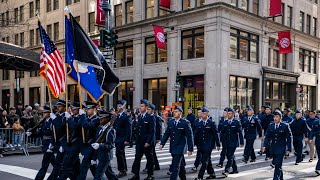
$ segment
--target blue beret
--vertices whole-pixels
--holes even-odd
[[[153,111],[155,108],[156,108],[154,104],[150,103],[149,106]]]
[[[98,106],[98,104],[94,102],[90,101],[85,101],[86,106],[88,109],[93,108],[97,106]]]
[[[201,110],[203,112],[209,112],[209,109],[205,106],[203,106]]]
[[[297,108],[296,113],[302,113],[302,110],[298,109]]]
[[[119,100],[117,103],[117,104],[124,105],[128,102],[125,100]]]
[[[179,110],[179,111],[183,112],[183,110],[181,106],[175,106],[175,110]]]
[[[282,116],[282,115],[281,111],[277,110],[276,111],[275,110],[273,114],[276,115]]]
[[[151,103],[146,99],[141,99],[140,101],[140,105],[141,104],[149,105]]]
[[[100,118],[111,117],[112,115],[112,113],[108,111],[102,110],[101,109],[98,113]]]

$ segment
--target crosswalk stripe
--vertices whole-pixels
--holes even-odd
[[[4,164],[0,164],[0,171],[16,175],[22,177],[28,178],[30,179],[34,179],[36,176],[38,172],[38,170],[31,169],[17,166],[13,166]],[[46,173],[46,175],[45,179],[47,179],[48,178],[50,174],[48,173]]]

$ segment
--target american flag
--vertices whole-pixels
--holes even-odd
[[[61,56],[61,55],[57,49],[57,48],[39,22],[39,28],[41,40],[41,47],[42,47],[40,55],[40,75],[48,81],[48,85],[50,89],[51,92],[55,98],[58,98],[60,94],[64,92],[66,88],[66,74],[64,70],[64,61]]]

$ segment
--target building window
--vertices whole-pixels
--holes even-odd
[[[77,85],[68,85],[68,97],[69,95],[68,99],[72,102],[79,102],[79,88],[77,88]]]
[[[39,75],[39,70],[35,71],[31,71],[30,73],[30,77],[38,77]]]
[[[282,24],[284,25],[285,23],[285,16],[286,18],[285,13],[285,5],[286,4],[282,3],[282,8],[281,6],[282,10],[281,23]]]
[[[115,12],[114,17],[115,15],[115,26],[121,26],[122,24],[122,4],[119,4],[114,6]]]
[[[39,45],[40,43],[40,37],[39,32],[39,28],[37,28],[36,31],[36,45]]]
[[[240,8],[246,11],[248,11],[249,7],[248,9],[249,2],[248,4],[248,0],[240,0]]]
[[[292,27],[292,15],[293,11],[291,6],[288,6],[287,21],[287,26]]]
[[[3,80],[9,80],[10,76],[10,71],[6,69],[4,69],[2,70],[3,74]]]
[[[248,78],[238,77],[234,76],[230,76],[230,102],[230,107],[232,107],[236,109],[245,109],[246,105],[252,105],[257,108],[259,102],[255,102],[254,100],[259,98],[255,98],[257,95],[257,88],[259,84],[257,80],[252,79]]]
[[[24,33],[22,33],[24,32],[20,33],[20,46],[23,47],[24,47]]]
[[[66,0],[66,5],[71,5],[72,4],[72,0]]]
[[[158,63],[163,62],[167,62],[167,47],[166,45],[165,49],[161,49],[157,48],[155,39],[154,37],[150,37],[145,39],[145,64]]]
[[[258,62],[258,46],[259,40],[258,36],[250,33],[231,28],[230,31],[230,57],[236,59],[237,59],[254,62]]]
[[[202,27],[198,28],[189,30],[182,31],[182,55],[181,59],[186,59],[199,58],[204,57],[204,28]]]
[[[9,11],[7,11],[6,14],[6,24],[8,27],[9,24],[9,20],[10,22],[9,17]]]
[[[145,98],[147,99],[155,105],[157,110],[164,110],[164,108],[167,104],[167,79],[165,78],[161,79],[154,79],[144,80],[144,89],[143,98]]]
[[[52,38],[52,25],[47,25],[47,33],[50,38]]]
[[[306,33],[309,34],[311,34],[311,16],[309,15],[307,15],[306,29]]]
[[[96,13],[93,12],[89,13],[89,24],[88,22],[89,26],[89,32],[91,33],[95,31],[95,14]]]
[[[40,12],[40,0],[36,0],[36,11]]]
[[[19,45],[19,34],[15,34],[14,40],[14,44],[17,45]]]
[[[19,16],[18,8],[15,8],[14,11],[14,23],[17,24],[19,19],[18,20]]]
[[[80,0],[74,0],[74,3],[76,3],[80,2]]]
[[[24,71],[15,71],[15,79],[20,78],[24,78]]]
[[[164,10],[162,9],[164,8],[159,5],[160,4],[160,0],[158,0],[158,15],[161,16],[169,14],[169,12],[165,10]],[[165,7],[165,9],[166,9],[166,8]]]
[[[78,17],[75,17],[75,19],[79,24],[80,22],[80,16],[76,16]]]
[[[281,63],[282,69],[287,69],[287,54],[281,54]]]
[[[53,10],[55,10],[59,9],[59,0],[53,0]]]
[[[24,20],[24,6],[20,6],[20,22],[23,22]]]
[[[276,68],[287,69],[287,58],[286,54],[279,54],[279,49],[277,40],[273,38],[270,38],[269,41],[269,55],[268,66]]]
[[[145,11],[146,15],[146,19],[153,18],[154,16],[154,0],[147,0],[145,1],[146,3],[146,7],[145,5],[146,9]]]
[[[279,68],[280,64],[280,55],[278,50],[273,50],[273,57],[272,66],[276,68]]]
[[[303,49],[300,49],[299,52],[299,69],[300,69],[304,72],[306,72],[316,74],[316,60],[317,54],[318,53]]]
[[[238,0],[231,0],[231,5],[235,6],[236,8],[238,5]]]
[[[252,12],[254,14],[259,15],[259,0],[253,0],[253,5],[252,9],[253,7]]]
[[[123,99],[125,99],[127,102],[127,109],[133,109],[133,89],[134,91],[133,81],[121,81],[121,85],[119,86],[115,92],[113,100],[114,107],[116,107],[118,100]]]
[[[205,0],[196,0],[196,2],[195,6],[198,7],[206,5],[205,4]]]
[[[117,67],[133,66],[133,42],[131,41],[127,41],[129,42],[125,42],[117,44],[117,45],[115,49],[117,62]]]
[[[46,11],[49,12],[52,10],[52,0],[47,0],[47,2]]]
[[[6,37],[6,42],[9,43],[9,36]]]
[[[31,47],[35,46],[34,45],[34,30],[30,30],[29,41],[30,48]]]
[[[314,36],[317,36],[317,18],[313,18],[313,24],[312,31]]]
[[[29,88],[29,104],[31,105],[35,105],[33,104],[38,103],[39,105],[40,101],[40,87],[37,87],[33,88]]]
[[[34,2],[30,2],[29,5],[29,10],[30,8],[29,13],[29,17],[31,18],[35,16],[34,13]]]
[[[1,15],[1,26],[4,27],[5,25],[5,14],[3,12]]]
[[[316,89],[316,87],[309,86],[303,85],[302,86],[302,90],[299,94],[298,107],[302,109],[303,110],[308,110],[313,109],[313,108],[315,104],[315,98],[314,98],[316,94],[315,95]]]
[[[182,0],[182,10],[184,10],[191,9],[191,0]]]
[[[266,99],[284,99],[282,100],[288,99],[288,95],[289,89],[287,84],[282,82],[268,81],[266,81],[266,95],[265,93]]]
[[[126,20],[125,18],[126,24],[134,22],[133,21],[133,16],[134,10],[133,1],[127,1],[126,4]]]
[[[300,31],[304,32],[304,20],[305,16],[304,18],[304,12],[301,12],[300,10],[300,19],[299,17],[300,23]]]
[[[59,22],[55,23],[54,24],[54,41],[55,41],[59,40]]]

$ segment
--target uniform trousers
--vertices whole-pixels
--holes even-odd
[[[79,152],[77,151],[67,151],[64,156],[62,166],[58,180],[65,180],[69,178],[71,180],[76,180],[77,178],[77,176],[80,172],[80,165]]]
[[[110,180],[118,180],[117,176],[116,176],[111,167],[110,159],[108,155],[105,153],[109,153],[111,152],[106,152],[99,150],[98,150],[97,154],[97,158],[99,163],[98,163],[95,175],[94,180],[104,180],[104,179],[103,175],[106,174],[107,179]]]
[[[56,165],[55,164],[55,160],[54,153],[52,152],[44,152],[43,158],[42,160],[42,164],[40,169],[35,178],[35,180],[43,180],[46,174],[48,168],[51,162],[52,166]]]
[[[148,163],[149,161],[147,169],[147,174],[150,176],[154,175],[153,174],[154,168],[153,170],[154,165],[153,158],[153,145],[148,146],[150,147],[144,148],[144,144],[141,144],[137,143],[136,146],[136,152],[134,162],[132,166],[132,173],[136,175],[139,175],[140,170],[141,160],[144,154],[146,157]]]
[[[247,162],[249,158],[250,155],[251,159],[251,160],[255,160],[256,158],[255,152],[254,151],[254,147],[253,149],[255,139],[246,139],[246,143],[244,151],[244,158]]]
[[[195,167],[198,167],[200,164],[202,157],[201,159],[201,155],[200,151],[197,151],[196,158],[194,164]]]
[[[294,135],[293,140],[293,146],[296,153],[296,163],[298,163],[302,161],[303,160],[302,156],[303,142],[303,136],[302,138],[300,137],[295,137]]]
[[[117,143],[115,144],[116,148],[116,156],[117,158],[118,170],[121,172],[127,171],[127,166],[125,152],[125,146],[123,141],[123,143],[121,142],[122,143]]]
[[[201,153],[201,162],[202,164],[198,174],[198,178],[203,179],[203,177],[206,169],[207,171],[207,173],[211,175],[211,174],[215,174],[212,164],[211,159],[211,152],[205,152]]]
[[[220,154],[219,165],[223,165],[223,161],[224,162],[227,150],[227,147],[222,147],[221,153]]]
[[[77,180],[86,180],[88,170],[90,169],[91,172],[93,176],[95,176],[96,168],[96,166],[95,165],[91,165],[91,161],[93,158],[93,154],[94,152],[92,147],[90,146],[92,145],[84,145],[81,149],[81,154],[84,155],[84,156],[81,163],[80,168],[80,173],[77,178]]]
[[[182,154],[172,154],[172,165],[171,167],[172,173],[170,177],[170,180],[176,180],[178,179],[178,175],[181,180],[186,180],[186,172],[185,167],[186,163],[185,162],[184,155]]]
[[[320,145],[317,145],[316,147],[318,158],[317,165],[316,166],[316,170],[320,171]]]
[[[62,165],[63,160],[65,152],[62,152],[62,153],[59,151],[58,151],[55,158],[55,163],[52,171],[50,175],[47,180],[56,180],[58,177],[59,176]]]
[[[228,160],[226,165],[225,168],[225,172],[229,172],[229,170],[232,166],[233,172],[237,171],[237,167],[234,154],[236,149],[236,147],[226,147],[226,152],[227,160]]]
[[[273,163],[275,167],[274,171],[274,175],[273,180],[283,180],[283,176],[282,167],[283,160],[285,153],[280,154],[276,154],[272,153],[271,155],[273,158]]]
[[[160,169],[159,161],[158,160],[155,149],[155,145],[153,148],[153,156],[154,166],[156,169]],[[145,169],[147,169],[147,168],[149,165],[147,161]]]

